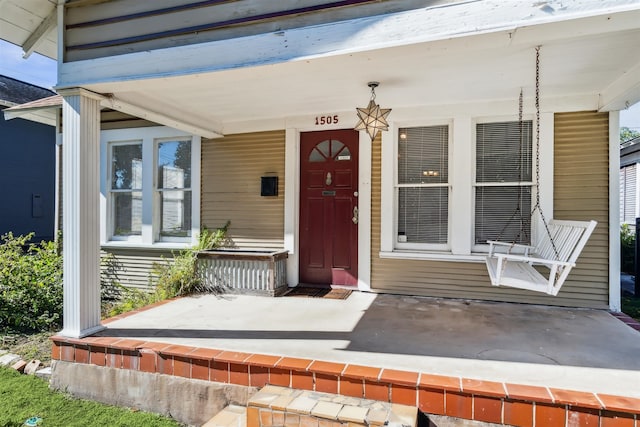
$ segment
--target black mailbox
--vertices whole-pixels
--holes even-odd
[[[262,176],[261,179],[261,196],[278,196],[278,176]]]

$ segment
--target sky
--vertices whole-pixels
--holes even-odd
[[[39,86],[50,89],[56,84],[56,72],[57,62],[34,52],[27,60],[22,58],[22,49],[10,43],[0,40],[0,74],[4,75]]]
[[[19,47],[4,41],[0,39],[0,74],[1,74],[46,88],[50,89],[56,84],[56,69],[57,63],[53,60],[38,54],[34,53],[26,60],[22,58],[22,51]],[[620,112],[620,126],[629,128],[633,130],[640,131],[640,102]]]

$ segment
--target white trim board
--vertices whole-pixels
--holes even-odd
[[[621,309],[620,268],[620,220],[619,216],[620,206],[620,185],[619,172],[620,168],[619,129],[619,111],[609,112],[609,223],[608,225],[609,231],[609,309],[618,313]]]

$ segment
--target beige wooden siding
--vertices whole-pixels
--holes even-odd
[[[263,248],[282,249],[284,245],[284,203],[285,135],[284,131],[265,132],[231,135],[218,139],[203,141],[202,146],[201,223],[210,228],[220,227],[231,220],[229,235],[234,245],[240,248]],[[261,176],[277,175],[279,179],[278,184],[278,197],[264,197],[260,196]]]
[[[588,220],[593,219],[599,222],[597,227],[579,259],[576,267],[563,287],[561,295],[577,300],[587,300],[597,307],[604,307],[608,305],[608,281],[609,247],[608,238],[609,216],[608,208],[609,200],[608,134],[609,132],[608,113],[584,112],[555,114],[554,185],[554,215],[558,219]]]
[[[363,0],[361,4],[341,5],[325,0],[281,0],[275,1],[253,0],[239,0],[210,4],[203,2],[180,0],[156,0],[152,1],[120,0],[108,2],[71,1],[65,4],[65,61],[68,62],[220,40],[281,31],[289,29],[387,13],[391,11],[409,10],[433,5],[435,0]],[[450,3],[458,0],[440,0],[434,3]]]
[[[172,252],[168,250],[132,249],[110,248],[103,248],[101,252],[102,259],[109,254],[113,255],[118,266],[117,273],[117,279],[123,286],[145,290],[150,290],[155,283],[152,279],[151,269],[154,262],[161,263],[173,258]],[[104,274],[105,267],[103,262],[101,269]]]
[[[372,171],[372,258],[371,284],[374,291],[437,297],[460,298],[583,307],[608,308],[608,243],[607,239],[608,219],[608,114],[584,113],[556,114],[555,125],[555,217],[559,219],[596,219],[599,224],[568,280],[557,297],[518,289],[491,287],[484,263],[383,259],[379,257],[380,243],[380,217],[381,161],[380,138],[376,139],[373,146]]]

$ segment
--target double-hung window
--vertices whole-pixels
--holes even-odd
[[[396,247],[402,249],[420,248],[427,249],[445,249],[448,244],[449,232],[449,131],[448,124],[439,126],[409,127],[399,129],[398,140],[396,193],[397,207],[397,234]]]
[[[383,134],[381,152],[381,212],[380,257],[387,258],[425,259],[456,261],[481,261],[488,249],[487,240],[496,240],[535,245],[535,233],[540,230],[541,223],[538,214],[532,218],[531,211],[536,200],[537,185],[544,187],[540,194],[553,194],[553,174],[549,154],[553,149],[553,114],[541,114],[540,159],[534,159],[534,122],[529,117],[525,120],[476,118],[467,114],[460,114],[449,121],[447,125],[403,127],[394,127],[394,133]],[[539,201],[546,212],[553,212],[552,198],[548,197]],[[541,183],[534,182],[534,168],[539,160]]]
[[[199,226],[199,172],[200,138],[170,128],[154,127],[147,128],[106,130],[101,132],[104,179],[101,186],[104,197],[101,238],[103,243],[127,242],[144,245],[163,243],[183,245],[194,244]]]
[[[485,244],[487,240],[500,240],[527,244],[531,244],[531,224],[530,217],[532,206],[532,121],[511,121],[507,122],[480,123],[476,124],[475,211],[475,245]]]

